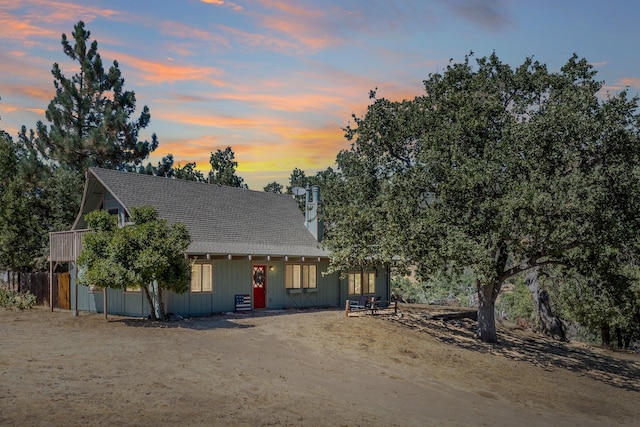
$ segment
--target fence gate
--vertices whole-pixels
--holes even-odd
[[[70,309],[70,274],[67,272],[63,273],[59,273],[58,278],[58,307],[61,309]]]

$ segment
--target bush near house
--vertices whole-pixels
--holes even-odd
[[[0,286],[0,306],[6,309],[11,309],[16,308],[20,310],[29,309],[33,308],[36,303],[36,296],[28,292],[19,292],[7,289],[3,286]]]

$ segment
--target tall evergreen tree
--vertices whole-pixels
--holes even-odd
[[[56,92],[46,111],[46,117],[50,125],[46,125],[40,121],[37,124],[37,147],[45,159],[51,159],[81,173],[91,166],[96,166],[115,169],[130,169],[139,164],[157,147],[158,143],[154,134],[151,142],[138,140],[139,132],[149,124],[150,116],[148,107],[144,106],[141,115],[135,120],[129,120],[136,107],[136,97],[133,91],[124,90],[124,79],[121,74],[118,64],[115,60],[109,70],[105,71],[98,49],[98,43],[94,40],[89,44],[90,34],[81,20],[75,25],[71,42],[67,39],[66,34],[62,34],[62,44],[64,53],[79,65],[79,72],[68,79],[63,73],[58,63],[54,63],[52,70]]]
[[[43,237],[46,233],[46,226],[39,218],[40,209],[38,192],[30,190],[27,180],[23,179],[20,169],[21,159],[21,152],[18,146],[6,132],[0,130],[0,269],[22,272],[32,271],[36,263],[35,259],[42,256]]]

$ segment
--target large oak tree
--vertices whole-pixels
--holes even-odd
[[[640,215],[640,150],[638,100],[623,93],[605,95],[590,63],[574,55],[559,72],[550,72],[545,65],[528,58],[516,68],[506,65],[495,54],[474,61],[468,55],[463,62],[450,64],[442,73],[431,74],[424,82],[425,94],[399,103],[375,98],[365,115],[346,128],[347,138],[353,141],[351,149],[342,151],[337,158],[340,178],[324,208],[327,225],[326,245],[333,253],[333,269],[344,269],[356,263],[384,262],[416,267],[423,276],[438,270],[471,268],[477,277],[478,307],[478,338],[490,342],[496,341],[494,306],[502,285],[508,278],[537,267],[559,264],[584,267],[613,249],[628,256],[634,251],[629,242],[637,242]]]

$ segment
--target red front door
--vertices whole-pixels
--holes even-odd
[[[266,276],[266,266],[262,265],[254,265],[253,268],[252,280],[253,284],[253,300],[254,308],[266,308]]]

